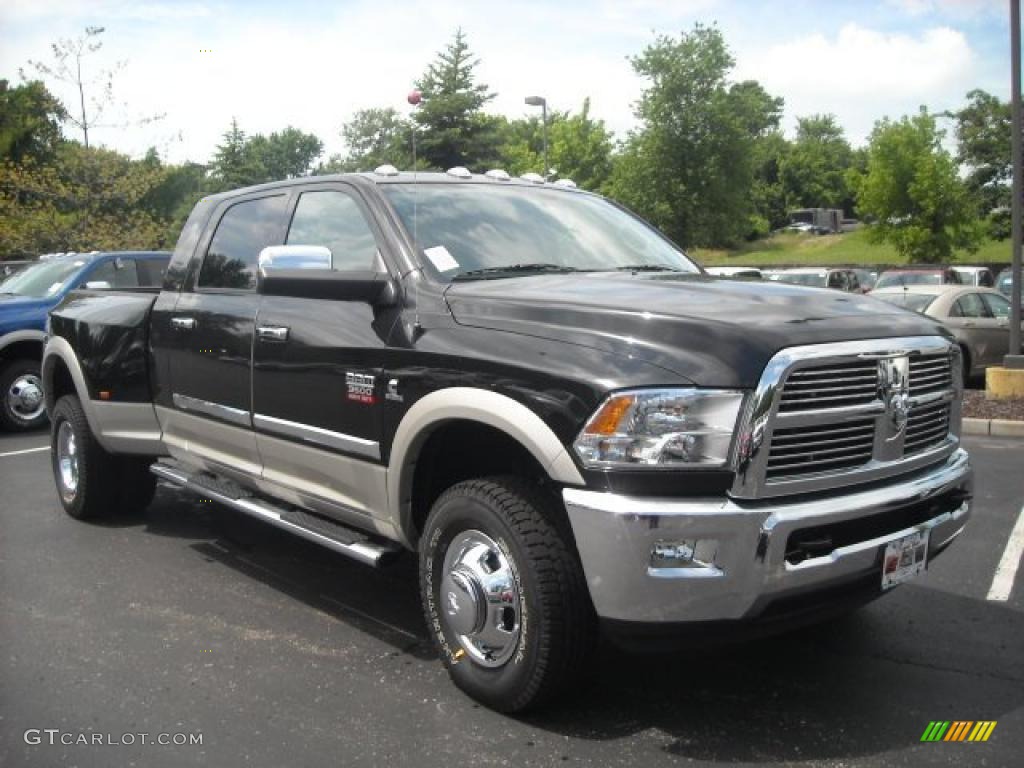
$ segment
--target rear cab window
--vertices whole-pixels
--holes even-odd
[[[247,290],[255,290],[259,254],[264,247],[279,244],[281,228],[287,197],[284,193],[242,201],[233,204],[227,209],[221,218],[204,256],[197,283],[197,288]]]

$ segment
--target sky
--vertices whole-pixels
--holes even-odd
[[[556,0],[487,1],[451,0],[218,1],[214,0],[2,0],[0,7],[0,77],[18,82],[20,69],[31,75],[30,59],[49,63],[54,40],[80,35],[86,26],[104,26],[103,48],[87,62],[93,72],[125,62],[113,83],[118,107],[108,118],[121,124],[159,113],[165,118],[142,126],[98,128],[91,140],[139,157],[153,145],[168,162],[208,162],[234,117],[246,133],[268,133],[291,125],[319,136],[325,143],[325,157],[345,150],[339,129],[356,110],[377,105],[409,112],[406,95],[431,60],[461,25],[479,62],[478,77],[498,94],[487,110],[514,118],[532,114],[523,97],[542,94],[552,109],[577,111],[588,96],[592,112],[622,139],[636,124],[632,108],[645,86],[627,61],[660,35],[677,35],[698,23],[719,25],[737,63],[731,79],[755,79],[786,103],[783,127],[791,136],[797,115],[834,113],[854,146],[863,144],[877,119],[912,113],[925,104],[934,112],[958,108],[971,88],[982,88],[1009,99],[1009,29],[1007,0]],[[54,82],[50,88],[69,104],[78,99],[74,93]]]

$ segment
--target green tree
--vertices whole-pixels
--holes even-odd
[[[118,61],[111,69],[99,69],[90,75],[88,59],[103,48],[101,36],[106,30],[102,27],[88,26],[78,38],[62,38],[51,45],[53,64],[30,60],[29,65],[42,77],[52,79],[71,87],[75,92],[77,104],[65,112],[66,119],[81,131],[85,148],[90,147],[90,130],[100,127],[118,127],[139,126],[163,119],[163,113],[112,122],[102,122],[109,109],[115,105],[114,82],[117,75],[126,65],[126,61]]]
[[[323,142],[313,134],[305,133],[290,126],[279,132],[274,132],[265,137],[261,135],[252,136],[244,150],[249,156],[251,165],[259,170],[261,176],[260,181],[268,181],[292,178],[308,175],[311,171],[314,163],[323,151]]]
[[[229,130],[223,135],[222,143],[217,146],[210,166],[212,187],[210,191],[222,191],[261,183],[306,175],[311,171],[313,164],[322,152],[322,142],[314,135],[304,133],[292,127],[265,136],[258,134],[248,137],[240,127],[237,120],[233,118]]]
[[[165,247],[173,243],[167,232],[167,223],[145,208],[142,201],[160,180],[160,170],[109,150],[85,147],[75,142],[66,142],[57,149],[52,162],[45,163],[28,157],[18,164],[8,159],[0,164],[0,252],[28,256],[49,251],[115,250]]]
[[[923,108],[918,114],[894,122],[884,118],[876,124],[869,141],[866,172],[862,175],[850,174],[855,187],[858,212],[873,220],[867,232],[872,239],[891,243],[901,255],[913,262],[935,263],[949,260],[954,249],[976,250],[981,237],[981,228],[977,220],[974,200],[960,178],[955,160],[941,145],[943,134],[936,126],[935,118]]]
[[[798,117],[796,137],[782,167],[782,176],[787,204],[790,208],[811,207],[843,208],[847,213],[852,213],[853,201],[847,182],[847,173],[852,164],[853,152],[834,116],[828,114]]]
[[[751,196],[755,212],[749,236],[760,236],[787,224],[789,211],[782,175],[791,147],[790,143],[779,130],[774,130],[758,138],[753,147],[753,157],[754,175]]]
[[[679,38],[661,36],[631,61],[636,72],[649,80],[635,111],[643,126],[631,134],[616,161],[606,191],[656,223],[668,235],[684,245],[720,246],[734,243],[749,232],[754,211],[751,193],[755,169],[754,148],[758,139],[778,127],[783,101],[770,95],[756,82],[729,83],[728,76],[735,63],[718,28],[697,25]]]
[[[418,130],[418,154],[430,168],[445,169],[460,165],[477,170],[495,165],[498,155],[500,121],[483,113],[482,108],[495,97],[486,84],[476,82],[475,69],[479,63],[469,49],[465,34],[460,28],[444,51],[440,51],[416,84],[423,98],[413,117]]]
[[[586,98],[579,113],[553,111],[548,114],[549,162],[556,170],[556,176],[572,179],[579,187],[590,190],[599,190],[611,174],[613,146],[613,138],[603,122],[590,117],[590,99]],[[501,149],[499,165],[513,175],[529,172],[541,172],[543,168],[543,128],[538,117],[533,116],[527,119],[506,121],[502,128],[505,139]]]
[[[26,157],[45,159],[51,157],[61,141],[60,123],[66,116],[63,106],[46,88],[41,81],[31,81],[12,88],[7,81],[0,79],[0,158],[9,158],[17,162]]]
[[[247,137],[240,127],[236,118],[232,118],[231,127],[223,135],[221,144],[216,147],[211,165],[211,179],[219,190],[233,189],[256,183],[259,177],[259,169],[253,167],[250,155],[246,152]]]
[[[410,122],[393,108],[370,108],[357,111],[351,120],[342,126],[341,135],[345,142],[347,150],[345,155],[332,156],[321,171],[337,173],[344,172],[367,171],[383,164],[390,164],[400,169],[412,169]]]
[[[1009,238],[1012,230],[1009,213],[1012,191],[1011,139],[1012,123],[1010,104],[980,89],[974,89],[967,94],[968,103],[961,110],[945,114],[955,121],[955,135],[958,147],[957,160],[967,168],[966,183],[977,198],[982,211],[987,215],[989,236],[998,239]]]

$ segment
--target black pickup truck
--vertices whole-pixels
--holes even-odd
[[[969,516],[973,476],[959,439],[961,399],[960,351],[947,332],[926,318],[865,297],[796,286],[716,280],[650,226],[607,200],[565,184],[464,171],[408,175],[385,166],[373,173],[296,179],[202,199],[186,222],[159,295],[138,291],[74,292],[51,314],[42,375],[52,426],[52,464],[61,503],[77,519],[146,506],[159,478],[369,564],[379,566],[406,549],[417,553],[426,622],[455,684],[483,703],[502,711],[519,711],[547,700],[584,668],[600,631],[627,645],[676,643],[682,636],[784,629],[859,605],[921,572],[963,529]]]

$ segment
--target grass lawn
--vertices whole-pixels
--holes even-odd
[[[889,244],[875,244],[868,242],[865,230],[861,230],[835,235],[813,235],[798,233],[781,233],[728,250],[692,249],[691,254],[704,265],[771,266],[868,265],[895,265],[905,263]],[[986,240],[975,254],[957,253],[954,259],[955,263],[970,264],[1009,263],[1011,254],[1011,240],[997,241]]]

